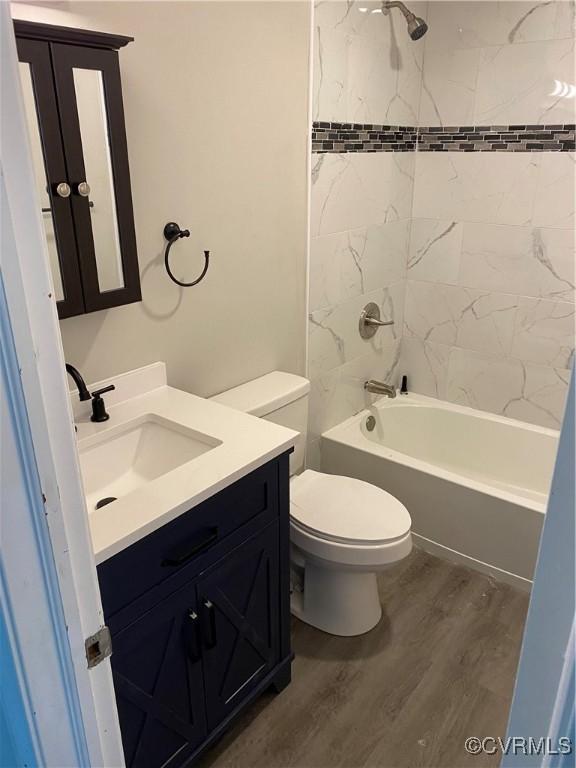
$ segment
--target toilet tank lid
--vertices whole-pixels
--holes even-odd
[[[280,371],[275,371],[214,396],[211,399],[222,404],[253,415],[262,417],[274,411],[307,395],[310,389],[310,384],[308,380],[300,376]]]

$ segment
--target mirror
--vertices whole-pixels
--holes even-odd
[[[64,298],[64,293],[54,224],[42,149],[40,130],[36,109],[30,64],[26,62],[19,62],[20,74],[26,115],[37,189],[42,215],[56,299],[61,302]]]
[[[99,288],[101,292],[114,290],[124,287],[124,280],[116,210],[116,205],[104,91],[101,71],[93,69],[83,69],[74,67],[73,77],[86,177],[89,188],[90,213]]]

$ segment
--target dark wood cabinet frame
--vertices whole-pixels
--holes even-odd
[[[58,302],[59,317],[67,317],[80,314],[85,311],[81,279],[76,256],[76,237],[71,210],[71,199],[59,197],[54,191],[56,186],[68,178],[53,79],[49,48],[45,43],[37,40],[17,39],[19,61],[29,63],[38,120],[52,216],[64,298]]]
[[[55,231],[64,296],[58,303],[59,316],[63,318],[140,301],[141,295],[120,74],[117,50],[134,38],[15,20],[15,27],[19,58],[30,65]],[[86,176],[73,76],[74,68],[89,69],[101,72],[103,86],[118,231],[124,287],[106,291],[100,291],[89,203],[89,199],[77,194],[77,185],[83,181],[91,182]],[[65,180],[72,189],[70,197],[61,199],[56,193],[56,186]]]

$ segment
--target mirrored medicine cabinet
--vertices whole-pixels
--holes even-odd
[[[141,300],[140,280],[137,255],[118,51],[134,39],[129,37],[16,20],[15,29],[23,94],[39,200],[55,290],[59,317],[64,318],[113,307]]]

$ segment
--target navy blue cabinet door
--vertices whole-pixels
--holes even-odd
[[[274,523],[220,561],[197,582],[198,601],[202,630],[202,650],[208,727],[211,731],[229,714],[279,661],[279,617],[278,526]]]
[[[192,581],[114,636],[111,661],[126,763],[127,768],[173,768],[182,764],[207,735],[199,629],[199,618],[196,613],[196,583]]]

